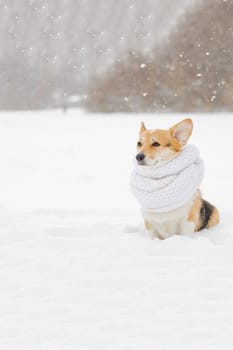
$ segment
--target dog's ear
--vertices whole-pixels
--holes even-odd
[[[192,133],[193,127],[193,123],[191,119],[185,119],[172,127],[172,128],[169,129],[173,146],[178,150],[186,144],[188,140]]]
[[[145,128],[144,122],[141,122],[140,133],[140,135],[146,131],[147,131],[146,126]]]

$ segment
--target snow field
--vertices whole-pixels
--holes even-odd
[[[0,158],[1,162],[0,185],[0,348],[6,350],[49,349],[112,350],[171,349],[232,349],[233,339],[233,251],[232,178],[231,153],[233,142],[231,132],[233,120],[231,115],[192,115],[195,127],[191,141],[199,147],[206,164],[206,172],[203,186],[205,197],[220,208],[221,224],[211,230],[202,232],[191,237],[176,236],[164,241],[150,240],[145,233],[138,205],[130,192],[128,184],[140,120],[144,120],[148,128],[168,127],[187,116],[127,115],[88,115],[76,110],[64,115],[55,111],[46,113],[0,114]]]

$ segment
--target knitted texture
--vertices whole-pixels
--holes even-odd
[[[203,178],[204,172],[203,162],[200,157],[198,149],[192,145],[186,145],[176,157],[160,166],[149,166],[136,164],[131,176],[130,182],[132,191],[144,211],[157,212],[166,212],[177,209],[182,206],[191,199],[195,192],[198,188]]]

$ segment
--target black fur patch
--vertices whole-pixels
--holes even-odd
[[[212,214],[214,210],[214,206],[209,203],[208,201],[204,200],[202,200],[202,205],[200,211],[200,228],[197,230],[199,231],[205,228],[206,228],[207,225]]]

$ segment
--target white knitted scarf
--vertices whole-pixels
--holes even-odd
[[[144,211],[157,212],[166,212],[177,209],[182,206],[191,199],[201,182],[204,174],[203,162],[200,157],[198,149],[192,145],[186,145],[176,157],[159,166],[149,166],[136,164],[131,176],[131,188],[134,195],[141,205]]]

